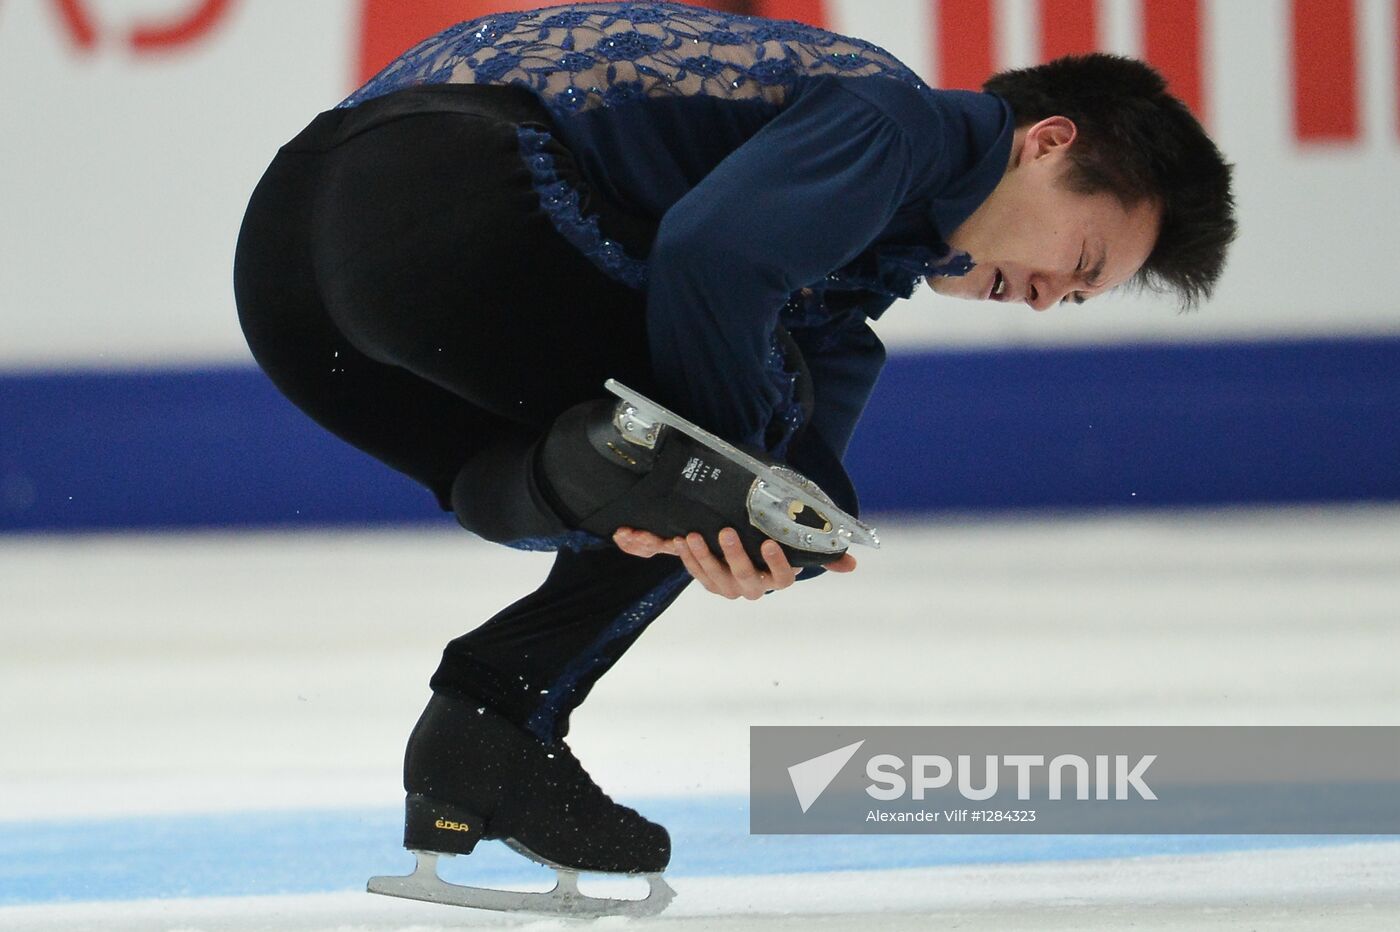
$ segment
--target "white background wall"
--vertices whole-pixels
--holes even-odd
[[[245,200],[278,146],[354,86],[359,4],[356,0],[234,0],[223,19],[200,40],[156,54],[137,54],[126,40],[133,22],[179,19],[196,0],[85,0],[96,30],[92,47],[80,50],[64,28],[56,0],[7,0],[0,5],[0,370],[235,362],[248,359],[235,320],[229,276],[233,245]],[[1181,316],[1169,300],[1122,297],[1038,315],[1024,309],[934,299],[927,290],[889,313],[880,328],[892,347],[1289,338],[1307,336],[1400,334],[1400,315],[1389,273],[1400,241],[1400,129],[1396,129],[1396,0],[1359,0],[1359,68],[1363,97],[1361,138],[1353,146],[1305,147],[1294,141],[1291,123],[1288,4],[1280,0],[1207,0],[1205,17],[1206,85],[1216,138],[1238,168],[1238,201],[1243,233],[1216,301],[1201,313]],[[833,27],[884,44],[926,77],[934,75],[931,5],[923,0],[834,0]],[[998,64],[1028,64],[1034,48],[1036,4],[1030,0],[996,0]],[[1138,0],[1100,0],[1107,48],[1137,52]]]

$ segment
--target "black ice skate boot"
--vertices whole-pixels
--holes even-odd
[[[836,506],[816,484],[758,451],[741,449],[720,440],[616,382],[607,385],[624,400],[592,400],[569,409],[557,418],[539,447],[535,467],[538,486],[568,525],[608,538],[621,525],[672,538],[697,531],[703,534],[713,551],[719,554],[718,532],[733,526],[755,566],[765,566],[759,548],[770,537],[781,545],[791,566],[801,567],[833,563],[854,542],[879,546],[875,532]]]
[[[447,853],[468,854],[478,838],[509,839],[541,861],[578,870],[623,873],[651,873],[666,869],[671,844],[665,828],[614,802],[598,788],[563,742],[544,743],[478,702],[435,693],[411,735],[405,760],[405,787],[409,794],[404,846]]]
[[[477,701],[435,693],[410,737],[405,760],[406,815],[404,845],[420,859],[416,873],[404,878],[373,877],[370,891],[480,908],[579,916],[650,915],[666,907],[674,893],[659,876],[670,860],[670,838],[665,828],[612,801],[591,779],[565,744],[542,742]],[[481,839],[499,839],[523,855],[558,871],[558,886],[548,893],[520,893],[449,884],[436,876],[437,856],[470,853]],[[647,875],[651,890],[645,899],[603,899],[578,893],[577,872]]]

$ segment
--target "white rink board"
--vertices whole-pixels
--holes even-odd
[[[102,30],[93,49],[76,50],[59,24],[56,2],[0,3],[0,198],[8,218],[0,228],[0,370],[236,362],[248,359],[234,316],[230,282],[231,250],[247,196],[278,145],[352,89],[360,5],[352,0],[235,0],[219,24],[197,42],[157,55],[136,55],[116,38],[127,23],[177,14],[193,6],[171,0],[87,0]],[[1384,273],[1400,245],[1400,136],[1396,130],[1394,0],[1358,0],[1358,66],[1364,97],[1359,141],[1340,147],[1300,147],[1290,131],[1287,2],[1205,0],[1206,80],[1214,128],[1225,151],[1238,165],[1238,198],[1243,231],[1216,302],[1200,315],[1180,316],[1169,302],[1123,298],[1036,316],[1028,310],[934,299],[926,289],[882,320],[881,333],[892,347],[985,346],[1259,339],[1400,333],[1400,320]],[[930,5],[912,0],[871,3],[840,0],[829,5],[834,28],[883,43],[928,77],[935,72]],[[1022,0],[997,0],[998,62],[1023,65],[1031,54],[1036,4]],[[1137,52],[1139,4],[1130,0],[1101,0],[1105,47]]]

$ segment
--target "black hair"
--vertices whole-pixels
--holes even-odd
[[[1120,56],[1098,53],[1063,57],[1039,66],[997,73],[987,80],[983,89],[1007,100],[1020,127],[1060,114],[1077,124],[1076,140],[1068,151],[1070,167],[1066,180],[1071,189],[1084,194],[1111,193],[1128,208],[1149,200],[1162,208],[1161,226],[1154,248],[1134,280],[1154,291],[1176,291],[1184,308],[1193,307],[1210,296],[1224,267],[1227,248],[1237,233],[1231,184],[1232,168],[1186,105],[1169,93],[1163,76],[1144,62]]]

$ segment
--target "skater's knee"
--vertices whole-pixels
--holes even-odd
[[[490,541],[509,544],[525,540],[557,537],[571,530],[542,493],[535,478],[536,440],[521,435],[486,448],[464,464],[453,481],[450,497],[451,508],[461,526]]]
[[[597,399],[576,405],[562,413],[553,423],[541,443],[536,466],[540,487],[570,524],[581,527],[599,510],[628,496],[651,467],[652,452],[622,440],[612,422],[617,401]]]
[[[582,528],[588,515],[621,496],[640,479],[636,473],[608,462],[599,451],[597,433],[611,424],[612,403],[600,400],[576,405],[560,415],[542,437],[526,431],[502,439],[481,450],[461,467],[452,484],[450,503],[460,525],[484,538],[501,543],[513,543],[526,539],[550,538]]]

